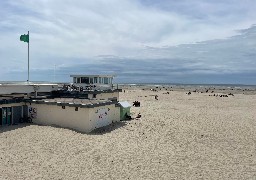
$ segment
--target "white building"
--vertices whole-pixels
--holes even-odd
[[[58,84],[51,84],[43,83],[45,84],[25,83],[21,84],[9,83],[4,83],[0,84],[0,126],[2,126],[20,123],[22,119],[26,119],[31,118],[32,122],[38,124],[59,126],[61,127],[68,128],[83,132],[90,132],[94,129],[108,125],[114,122],[120,121],[120,106],[118,102],[120,89],[112,89],[112,84],[113,76],[101,76],[103,75],[95,76],[82,76],[74,75],[74,79],[77,85],[87,85],[88,77],[90,82],[98,88],[88,90],[72,92],[64,91],[58,91]],[[44,92],[44,96],[40,95]]]
[[[33,122],[38,124],[51,125],[56,125],[61,127],[74,129],[83,132],[90,132],[95,129],[101,127],[108,125],[114,122],[120,121],[120,107],[116,106],[117,102],[105,100],[99,101],[92,101],[87,99],[83,100],[77,99],[66,99],[60,98],[62,99],[56,98],[58,99],[42,100],[35,100],[31,103],[27,103],[30,115],[28,116],[33,117]]]

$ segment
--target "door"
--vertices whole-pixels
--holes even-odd
[[[0,108],[0,127],[2,124],[2,108]]]
[[[15,106],[13,107],[12,108],[12,114],[13,124],[18,124],[22,116],[22,106]]]
[[[7,112],[5,107],[3,107],[2,110],[2,125],[6,125],[7,123]]]
[[[23,117],[27,118],[28,116],[28,106],[27,105],[23,105]]]
[[[11,125],[12,123],[12,108],[11,107],[7,107],[7,125]]]

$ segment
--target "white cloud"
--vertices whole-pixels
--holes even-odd
[[[27,44],[19,41],[19,36],[30,30],[31,50],[31,68],[52,68],[54,64],[65,66],[87,62],[91,62],[102,59],[102,55],[109,55],[118,57],[118,59],[126,58],[133,59],[150,59],[179,57],[179,59],[191,59],[191,57],[199,57],[197,58],[192,58],[194,63],[205,63],[210,66],[211,62],[203,59],[211,58],[212,54],[207,53],[212,47],[207,44],[207,48],[199,49],[196,48],[196,53],[192,52],[195,48],[190,51],[184,51],[184,47],[179,44],[195,44],[198,42],[217,39],[224,39],[239,34],[238,29],[246,29],[256,22],[256,15],[255,10],[256,2],[252,0],[239,1],[237,0],[217,1],[189,0],[182,1],[124,0],[110,0],[106,1],[102,0],[79,0],[75,1],[69,0],[27,0],[11,1],[0,1],[0,41],[5,43],[0,43],[1,62],[3,66],[25,70],[27,58],[26,45]],[[172,46],[177,46],[174,51],[163,47],[169,47]],[[230,53],[224,53],[218,56],[230,56]],[[153,47],[150,51],[146,47]],[[9,72],[7,67],[4,73]],[[183,50],[186,54],[182,53]]]

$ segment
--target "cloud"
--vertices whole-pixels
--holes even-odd
[[[42,75],[36,75],[35,79],[45,78],[44,74],[51,74],[55,63],[61,69],[76,68],[82,64],[91,68],[95,66],[102,67],[96,70],[104,71],[103,66],[107,67],[108,62],[110,71],[122,73],[124,77],[132,73],[115,64],[120,64],[134,69],[144,65],[145,69],[135,70],[139,77],[147,76],[158,71],[167,76],[170,70],[181,76],[183,72],[195,74],[224,73],[239,73],[249,71],[253,71],[254,43],[249,37],[254,28],[248,28],[255,24],[256,14],[254,9],[256,2],[252,0],[239,1],[237,0],[218,1],[187,0],[181,1],[125,0],[121,1],[115,0],[99,0],[95,1],[91,0],[85,1],[57,0],[53,1],[47,0],[25,0],[15,1],[7,0],[0,3],[0,41],[5,43],[0,44],[1,64],[5,69],[0,74],[4,78],[10,78],[12,72],[20,72],[26,74],[27,64],[27,44],[19,41],[19,36],[30,30],[30,47],[31,71],[36,72],[42,71]],[[88,73],[86,67],[82,73]],[[155,67],[145,66],[145,63]],[[168,66],[175,67],[168,70]],[[51,78],[47,76],[46,81]],[[248,29],[243,31],[240,29]]]

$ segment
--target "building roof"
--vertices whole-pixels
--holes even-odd
[[[22,82],[18,83],[19,82],[12,82],[6,83],[7,82],[0,84],[0,95],[6,94],[21,93],[31,93],[36,91],[39,92],[50,92],[54,90],[58,90],[58,84],[52,84],[54,83],[49,84],[45,83],[41,83],[25,82],[27,83]]]
[[[7,85],[21,85],[25,86],[23,85],[27,86],[32,85],[32,86],[35,85],[39,86],[40,85],[58,85],[57,83],[45,82],[34,82],[18,81],[0,81],[0,86]]]
[[[119,102],[120,105],[125,108],[130,107],[132,106],[126,101],[122,101],[124,102]]]
[[[103,106],[108,105],[114,104],[118,103],[116,101],[106,100],[94,100],[84,99],[66,98],[53,98],[55,99],[51,99],[33,100],[32,100],[27,101],[31,103],[41,104],[45,104],[61,106],[77,107],[84,108],[91,108]]]

